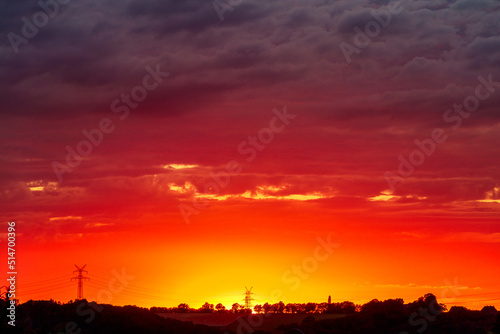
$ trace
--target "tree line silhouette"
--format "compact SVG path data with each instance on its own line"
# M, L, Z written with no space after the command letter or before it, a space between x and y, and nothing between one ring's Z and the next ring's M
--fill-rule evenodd
M255 317L272 320L274 316L284 320L287 313L291 319L301 319L294 323L283 324L273 328L282 330L284 334L297 333L296 328L306 334L325 333L334 334L380 334L384 333L407 334L423 333L428 334L484 334L489 333L500 334L500 313L492 306L486 306L480 311L472 311L465 308L454 306L447 313L445 305L438 303L435 295L427 294L415 301L405 304L402 299L391 299L383 301L373 300L362 305L356 305L352 302L330 303L282 303L256 305L253 310L261 314L247 314L252 311L235 302L230 310L219 304L215 305L206 303L198 309L191 309L185 302L174 308L153 307L147 308L128 305L122 307L105 304L98 304L84 300L65 303L53 301L29 301L16 306L16 327L9 326L6 320L8 300L0 299L0 315L3 319L0 326L0 333L47 333L51 334L70 333L90 334L97 333L122 333L217 334L242 334L236 329L242 322L237 322L222 328L195 324L161 317L156 313L173 312L212 313L214 317L219 313L241 313L240 319ZM264 329L255 328L243 333L268 334ZM326 319L318 314L339 314L340 316Z
M273 304L268 303L255 305L252 309L247 308L243 305L235 302L229 310L221 302L214 306L214 305L207 302L197 309L193 308L190 308L188 304L184 303L179 304L177 307L151 307L150 310L156 313L226 313L245 314L254 312L258 314L277 313L304 314L312 313L321 314L351 314L362 309L362 305L355 305L353 302L347 301L336 303L317 303L313 302L303 303L291 303L285 304L281 301Z

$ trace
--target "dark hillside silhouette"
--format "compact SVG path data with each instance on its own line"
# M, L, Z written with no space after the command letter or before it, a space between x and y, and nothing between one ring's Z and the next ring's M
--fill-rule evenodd
M2 333L33 333L56 334L62 333L99 334L111 333L130 334L134 333L203 334L242 334L297 333L314 334L318 333L339 334L384 334L388 333L431 334L500 334L500 314L493 306L486 306L480 311L473 311L454 305L447 313L445 306L438 303L434 295L428 294L415 301L405 304L402 299L374 300L353 309L353 304L349 302L337 303L320 303L289 304L288 308L281 302L261 308L266 310L259 314L239 313L239 308L233 313L207 303L197 310L192 309L185 303L176 308L177 316L192 320L201 317L223 317L234 316L238 319L224 327L202 325L158 316L157 311L165 311L169 308L154 307L150 309L133 306L123 306L101 305L83 300L63 304L53 301L29 301L16 307L16 327L8 326L6 320L6 300L0 300L2 321L0 329ZM292 312L292 306L296 307L302 313ZM261 324L256 328L255 323Z
M9 333L40 333L49 334L70 333L91 334L107 334L112 333L129 334L145 333L194 334L217 334L221 332L215 328L201 325L197 325L172 319L165 319L144 308L133 306L127 306L121 307L109 305L98 305L84 300L63 304L52 301L29 301L17 307L17 325L13 329L10 325ZM1 327L6 329L4 320ZM8 332L2 330L2 334ZM2 311L6 309L2 306ZM4 314L1 315L6 318Z

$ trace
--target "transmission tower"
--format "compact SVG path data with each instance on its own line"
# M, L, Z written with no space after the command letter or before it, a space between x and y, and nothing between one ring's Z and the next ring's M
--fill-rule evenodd
M252 291L252 286L249 290L246 286L245 289L246 289L244 302L245 304L245 308L251 308L252 304L251 306L252 299L253 300L255 299L250 295L255 294Z
M79 300L83 299L83 282L86 280L90 280L90 278L82 276L84 272L88 274L88 271L87 271L83 269L87 266L85 264L82 268L78 267L75 263L75 267L78 269L73 271L73 273L77 273L79 274L75 277L71 278L72 281L76 279L78 283L77 292L77 299L75 300Z

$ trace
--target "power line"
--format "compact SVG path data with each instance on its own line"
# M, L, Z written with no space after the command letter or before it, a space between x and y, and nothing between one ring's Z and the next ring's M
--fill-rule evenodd
M59 292L68 291L72 289L74 287L68 286L61 286L63 287L46 290L41 290L26 292L19 293L21 297L38 294L41 293L49 293L51 294L55 292Z
M175 299L164 297L149 295L143 293L139 293L131 291L127 291L129 289L118 292L117 295L122 296L127 296L138 297L151 300L166 301L170 301L175 300ZM104 290L108 287L103 285L98 285L95 287L89 287L90 290L98 293L100 290Z
M19 289L21 295L26 294L30 294L38 292L54 291L59 289L63 287L71 287L71 283L67 282L66 283L62 283L44 287L38 288L33 288L25 290L21 288L22 289Z
M127 292L139 295L149 296L157 298L161 295L166 295L173 298L179 298L193 296L194 298L198 294L187 295L189 294L181 293L169 292L162 290L153 289L140 287L132 285L133 284L128 284L126 290L119 292L122 294ZM99 276L93 274L93 278L94 286L99 286L105 289L109 289L109 285L110 279L108 278L103 278ZM164 299L169 299L168 297Z
M445 305L448 304L456 304L473 303L479 302L496 301L500 301L500 298L497 298L495 299L480 300L468 301L456 302L444 303Z
M482 293L478 294L462 295L457 296L458 299L458 297L462 298L465 297L478 296L485 295L500 294L500 291L498 292Z
M34 282L26 284L22 284L22 287L27 287L43 285L51 284L57 282L67 281L68 277L68 275L64 275L66 276L62 276L45 280L46 281L42 281Z

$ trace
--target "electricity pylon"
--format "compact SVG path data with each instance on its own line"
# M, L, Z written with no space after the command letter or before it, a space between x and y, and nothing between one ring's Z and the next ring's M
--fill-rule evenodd
M251 308L251 303L254 299L251 295L254 293L252 292L251 292L253 287L252 286L249 290L246 286L245 289L246 289L244 303L245 301L245 308Z
M75 267L78 269L72 272L74 273L78 273L78 276L71 278L72 282L73 280L77 280L78 284L77 291L77 299L75 300L79 300L83 299L83 281L88 280L90 280L90 278L86 277L83 276L83 272L88 273L89 272L83 269L87 266L85 264L82 268L78 267L75 263Z

